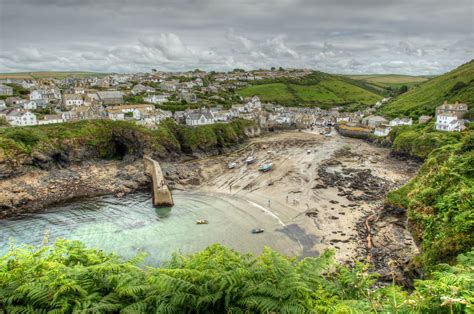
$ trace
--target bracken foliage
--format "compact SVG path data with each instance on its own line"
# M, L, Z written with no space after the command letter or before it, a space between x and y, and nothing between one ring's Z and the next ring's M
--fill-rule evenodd
M421 244L422 254L414 261L426 268L441 262L453 262L458 254L468 252L474 245L474 132L471 124L465 132L444 132L434 131L432 125L406 127L397 129L389 135L393 138L393 152L426 160L415 178L400 189L388 194L386 201L390 205L408 209L408 218L413 235Z
M397 286L374 287L378 275L370 273L365 265L357 263L351 268L335 264L333 251L326 251L319 257L306 258L300 261L282 256L267 247L260 256L244 255L217 244L192 255L176 255L167 263L158 268L139 266L143 255L125 261L112 254L107 254L100 250L86 248L78 241L59 240L52 246L26 247L12 247L8 253L0 259L0 313L330 313L460 313L473 310L474 252L459 257L457 266L439 265L428 279L416 281L414 291L408 292Z

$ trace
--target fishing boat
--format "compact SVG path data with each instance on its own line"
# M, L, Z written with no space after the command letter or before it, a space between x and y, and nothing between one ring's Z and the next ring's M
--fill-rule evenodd
M271 164L273 163L265 163L261 165L258 170L264 172L266 172L272 170L273 165Z
M228 169L233 169L237 167L237 163L235 162L230 162L228 165Z
M246 158L244 162L248 164L251 164L255 162L256 160L257 159L253 156L248 156L250 157Z
M208 224L209 223L208 220L200 219L202 220L198 220L197 219L196 224Z
M311 150L307 150L307 154L311 154Z
M258 229L252 229L251 233L252 232L254 234L263 233L264 231L264 229L256 228Z

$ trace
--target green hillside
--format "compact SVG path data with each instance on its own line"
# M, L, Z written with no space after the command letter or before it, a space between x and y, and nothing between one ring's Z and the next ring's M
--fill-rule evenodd
M315 72L302 79L293 79L289 78L272 80L268 80L257 82L238 91L239 94L244 97L259 96L262 101L274 102L284 105L313 105L325 108L340 105L364 106L373 104L383 97L379 94L381 90L373 87L362 81L357 81L346 77L331 75L320 72Z
M431 79L419 85L414 87L406 93L399 96L392 102L380 109L378 113L389 117L402 116L409 116L415 118L421 115L434 115L435 108L440 105L446 100L450 102L460 101L471 105L470 111L472 115L474 104L474 59L469 62L448 73Z

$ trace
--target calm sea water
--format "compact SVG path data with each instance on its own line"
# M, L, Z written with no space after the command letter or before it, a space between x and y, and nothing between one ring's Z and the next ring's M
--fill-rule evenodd
M76 239L84 242L87 246L100 248L128 258L140 251L146 251L148 255L145 261L147 264L156 265L168 259L173 252L190 253L200 250L214 243L221 243L243 252L260 253L266 245L286 255L299 255L307 251L301 245L308 241L308 237L300 232L297 226L282 226L281 221L255 204L230 198L217 197L201 193L179 192L174 192L175 207L156 209L151 206L151 199L149 193L135 193L120 199L110 196L82 200L52 208L47 213L33 214L19 218L0 220L0 255L8 251L9 243L22 244L41 244L46 233L50 242L58 238ZM252 228L264 228L265 232L261 234L251 234ZM196 225L197 219L208 219L209 225Z

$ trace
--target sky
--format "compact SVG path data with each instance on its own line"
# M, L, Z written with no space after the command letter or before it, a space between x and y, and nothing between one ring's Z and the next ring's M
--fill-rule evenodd
M248 70L274 67L313 69L331 73L351 74L388 73L419 75L434 75L446 72L474 58L474 0L219 0L0 0L0 72L37 71L71 71L130 72L149 71L153 68L163 71L179 71L196 69L224 71L240 68Z

